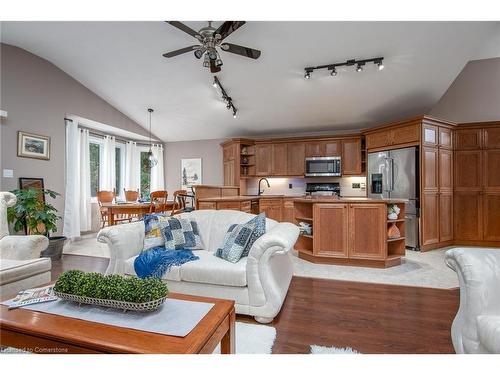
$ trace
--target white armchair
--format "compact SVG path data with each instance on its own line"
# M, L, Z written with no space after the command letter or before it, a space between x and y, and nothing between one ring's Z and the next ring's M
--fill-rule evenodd
M40 235L18 236L11 236L8 231L7 212L7 208L16 204L16 198L14 194L7 192L0 192L0 291L2 296L7 296L18 293L19 291L41 285L47 283L51 280L51 260L48 258L40 258L40 253L47 248L49 242L47 238Z
M451 331L454 348L457 353L500 353L500 249L455 248L447 251L445 260L446 264L458 274L460 289L460 304L458 312L453 322Z
M235 300L236 313L254 316L259 323L270 323L279 312L287 293L292 276L292 265L289 252L294 246L299 234L298 227L290 223L279 223L270 219L266 219L266 233L255 242L247 256L234 264L214 256L213 252L222 245L225 233L231 224L246 222L256 215L229 210L199 210L179 215L183 217L193 217L197 222L205 249L193 251L199 260L186 263L179 267L174 266L164 277L168 282L169 290L181 293ZM135 222L102 229L98 235L98 241L108 244L110 251L110 262L106 273L135 275L133 264L135 259L142 249L144 241L144 222Z

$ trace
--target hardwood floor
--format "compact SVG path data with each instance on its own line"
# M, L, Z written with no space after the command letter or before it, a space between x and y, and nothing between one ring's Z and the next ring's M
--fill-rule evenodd
M365 283L294 277L280 314L271 325L277 329L277 337L272 353L309 353L311 345L351 347L362 353L453 353L450 332L451 324L458 308L459 300L459 289L436 289ZM81 269L87 271L104 272L109 259L70 255L65 255L62 260L53 264L52 276L55 280L61 272L70 269ZM237 321L255 323L254 319L244 316L238 316Z

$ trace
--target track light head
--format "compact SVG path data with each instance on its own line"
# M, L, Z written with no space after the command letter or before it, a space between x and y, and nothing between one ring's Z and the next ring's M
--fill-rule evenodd
M358 63L357 66L356 71L358 72L362 72L363 70L362 64Z
M236 115L236 111L237 113L236 109L233 108L233 118L234 118L238 117Z
M383 60L380 60L376 61L376 63L377 67L378 65L378 70L382 70L384 69L384 65L382 61Z
M331 70L330 75L333 76L337 76L338 72L337 72L335 67L334 66Z
M304 78L309 80L311 77L311 70L306 70L304 76Z

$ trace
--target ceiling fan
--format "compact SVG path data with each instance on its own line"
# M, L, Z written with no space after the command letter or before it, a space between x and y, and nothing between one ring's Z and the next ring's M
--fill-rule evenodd
M201 28L198 32L178 21L164 21L175 27L196 38L200 44L183 48L163 54L164 57L169 58L192 51L197 59L204 57L203 66L209 68L212 73L216 73L220 71L223 63L216 48L218 47L224 51L255 59L259 58L261 51L229 43L223 42L224 39L246 23L245 21L226 21L216 29L209 20L208 26Z

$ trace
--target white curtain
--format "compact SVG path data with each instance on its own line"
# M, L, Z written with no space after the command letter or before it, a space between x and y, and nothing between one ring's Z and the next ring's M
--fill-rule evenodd
M65 204L63 224L63 235L71 239L76 238L80 236L81 231L91 230L90 184L90 179L88 131L78 128L77 121L66 120L66 168L65 173L66 179L65 200Z
M115 137L106 135L103 140L103 159L100 164L101 170L100 186L100 190L107 191L113 191L116 187L116 170L115 166L116 160L116 144Z
M124 188L128 190L135 190L139 189L140 185L140 156L136 142L130 141L126 142L125 159L125 184Z
M155 166L151 168L151 184L150 190L151 192L160 190L164 190L165 185L164 180L164 173L163 150L163 145L152 145L152 152L154 156L158 162Z

